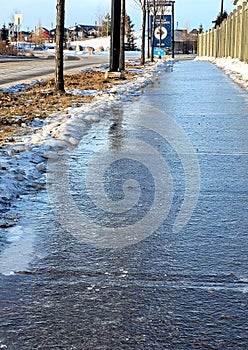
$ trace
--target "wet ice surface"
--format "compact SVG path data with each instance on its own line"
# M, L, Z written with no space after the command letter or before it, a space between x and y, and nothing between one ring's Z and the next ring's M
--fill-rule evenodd
M96 208L85 191L85 174L91 158L100 149L107 147L118 152L123 148L127 138L141 139L159 151L170 169L173 180L173 199L170 210L161 227L145 239L121 249L100 248L81 239L75 234L65 231L52 211L45 191L33 192L20 200L17 205L23 214L16 227L8 229L4 236L6 249L0 254L0 261L5 263L5 276L11 255L7 250L15 246L33 256L30 266L12 267L21 271L13 275L0 277L1 293L0 305L1 315L0 348L5 346L9 349L117 349L247 349L248 308L247 301L248 286L247 197L247 94L215 67L207 63L183 62L175 65L173 72L165 73L155 85L146 89L145 94L138 100L113 109L107 118L91 128L76 148L72 150L70 158L70 192L81 211L96 223L111 227L126 226L129 233L137 218L145 216L152 206L154 195L154 184L149 166L145 167L126 158L108 171L104 188L110 200L124 200L123 178L134 178L136 182L129 183L129 190L137 191L138 182L142 200L128 213L120 214L106 213ZM158 108L175 120L187 134L196 151L201 171L201 179L199 200L191 219L181 232L176 234L171 231L185 195L186 179L180 157L166 140L151 132L157 120ZM145 104L151 116L150 130L138 127L145 116L139 113ZM14 251L15 260L21 256ZM20 264L27 264L24 258Z

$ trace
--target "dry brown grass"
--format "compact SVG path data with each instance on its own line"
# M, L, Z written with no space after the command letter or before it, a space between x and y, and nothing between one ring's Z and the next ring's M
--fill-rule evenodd
M73 95L70 93L59 93L55 91L55 86L54 79L50 79L39 84L32 88L28 88L27 91L19 93L12 93L0 92L0 143L4 144L7 139L11 141L11 136L22 133L27 127L25 126L35 118L45 118L54 113L58 113L69 107L75 106L76 107L91 101L94 97L90 96ZM98 90L100 91L108 89L116 83L120 83L120 80L111 81L105 80L103 72L93 71L89 71L78 74L65 75L65 88L71 90ZM131 73L126 73L126 79L132 79L135 74Z

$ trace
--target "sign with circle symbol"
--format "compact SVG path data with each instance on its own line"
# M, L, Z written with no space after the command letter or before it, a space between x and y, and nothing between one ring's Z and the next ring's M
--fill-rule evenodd
M161 26L160 28L160 26L156 28L155 31L155 37L160 40L160 39L163 40L167 37L168 33L166 28Z

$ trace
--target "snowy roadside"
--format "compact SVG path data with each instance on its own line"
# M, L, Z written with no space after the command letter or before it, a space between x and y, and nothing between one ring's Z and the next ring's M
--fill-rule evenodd
M34 124L33 128L29 134L20 138L14 143L0 149L0 239L2 234L17 223L19 219L18 214L13 209L15 202L24 194L38 191L45 188L46 184L45 171L46 173L46 162L53 154L71 146L76 146L80 140L87 132L93 124L106 117L113 108L119 108L125 102L129 103L135 98L142 94L143 89L154 81L161 71L171 68L174 62L170 59L166 61L159 61L153 64L148 64L142 69L134 69L138 76L133 81L125 81L95 95L93 101L78 107L71 107L57 114L52 115L46 119L43 125Z
M205 56L201 57L196 57L195 61L206 61L210 62L214 64L219 68L223 70L230 78L234 80L234 82L238 84L242 87L248 90L248 64L244 63L237 59L232 59L231 57L225 58L217 58Z

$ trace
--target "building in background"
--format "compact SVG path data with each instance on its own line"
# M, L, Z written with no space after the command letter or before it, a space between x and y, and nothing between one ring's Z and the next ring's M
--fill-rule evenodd
M176 29L174 32L174 42L175 54L196 54L197 52L198 31L197 29L193 29L192 31L188 32L187 29Z
M95 25L86 25L76 24L76 25L69 27L66 30L66 34L69 41L75 41L82 40L86 38L93 37L97 37L99 33L99 27Z

